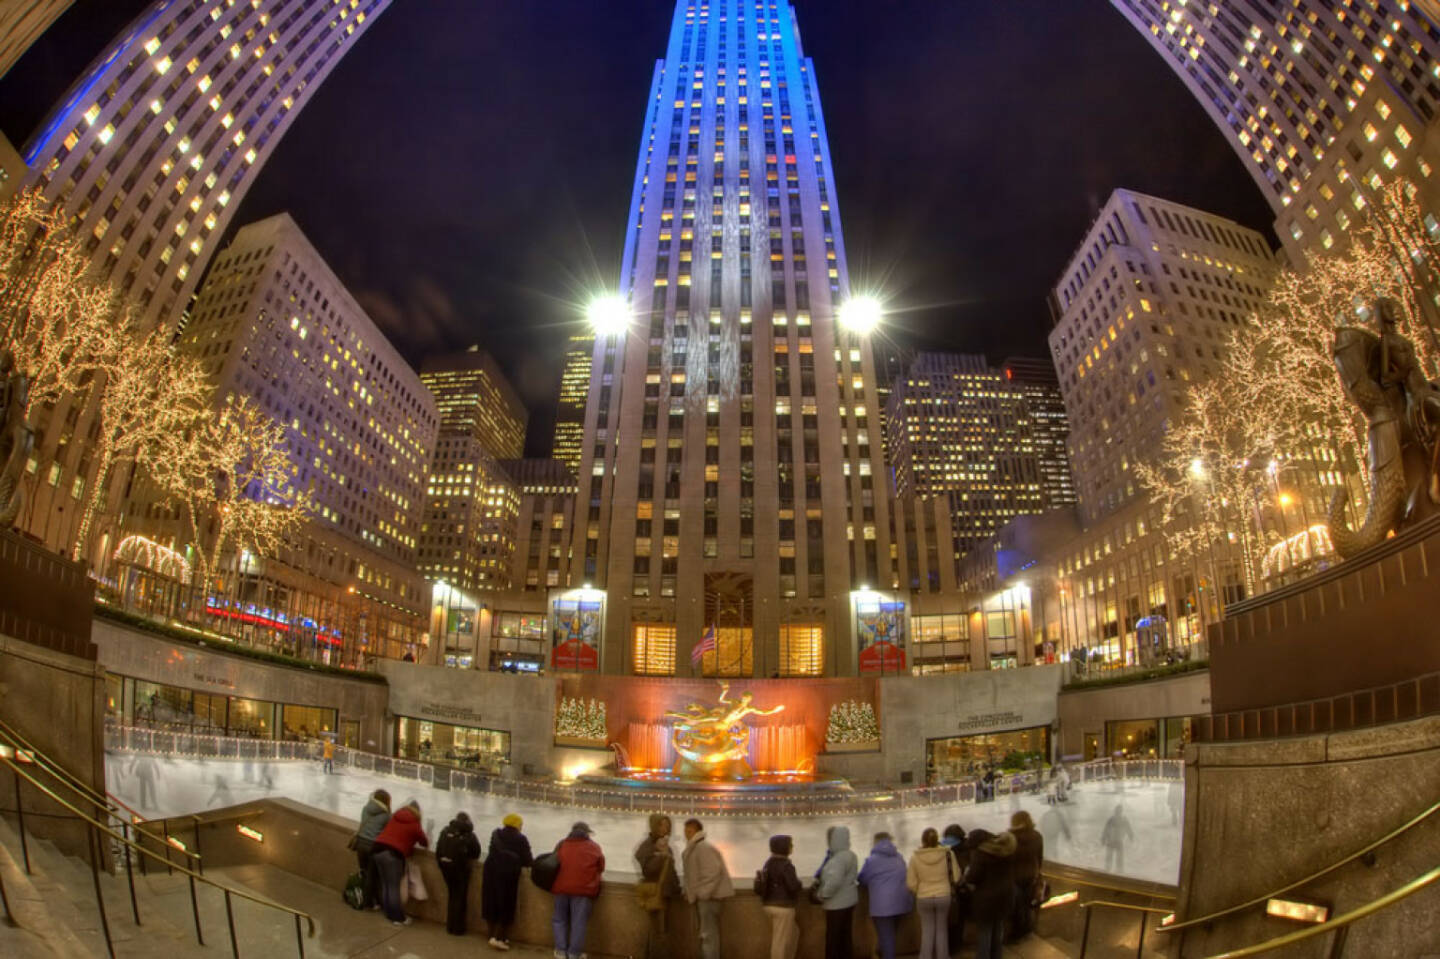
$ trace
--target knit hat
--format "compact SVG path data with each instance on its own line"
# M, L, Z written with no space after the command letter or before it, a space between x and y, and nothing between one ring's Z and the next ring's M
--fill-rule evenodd
M523 819L519 814L513 813L509 813L501 820L504 826L520 829L523 825Z

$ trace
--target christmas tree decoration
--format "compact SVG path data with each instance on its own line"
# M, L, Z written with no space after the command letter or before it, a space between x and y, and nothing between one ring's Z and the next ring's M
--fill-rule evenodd
M593 698L587 701L579 698L563 697L558 705L555 723L555 735L559 738L604 743L607 737L607 711L603 702Z
M872 704L853 700L833 705L830 710L827 728L826 741L832 744L870 743L878 741L880 734L878 722Z

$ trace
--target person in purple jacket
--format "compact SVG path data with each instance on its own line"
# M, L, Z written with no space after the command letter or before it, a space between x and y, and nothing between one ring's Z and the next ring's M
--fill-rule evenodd
M895 959L898 926L902 918L913 910L913 898L907 884L907 863L896 848L889 833L880 832L875 834L872 849L858 875L858 882L868 890L869 910L876 932L877 950L881 959Z

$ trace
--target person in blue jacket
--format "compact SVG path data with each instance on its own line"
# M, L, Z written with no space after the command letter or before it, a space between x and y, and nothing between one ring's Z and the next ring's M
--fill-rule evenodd
M832 826L827 831L827 854L818 873L815 895L826 915L825 959L853 959L853 941L852 926L854 909L858 902L858 860L850 845L850 833L846 826Z
M895 959L897 934L900 921L913 910L913 899L907 884L907 864L894 845L891 835L886 832L875 833L871 851L858 875L858 883L868 889L869 911L876 932L877 948L881 959Z

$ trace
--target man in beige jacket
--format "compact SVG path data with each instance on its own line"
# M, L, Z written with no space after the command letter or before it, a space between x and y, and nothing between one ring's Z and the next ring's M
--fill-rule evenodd
M720 959L719 917L724 900L733 896L734 890L722 853L706 839L703 827L699 820L691 818L683 825L687 844L682 855L684 888L688 901L695 904L697 910L701 957L705 959Z

